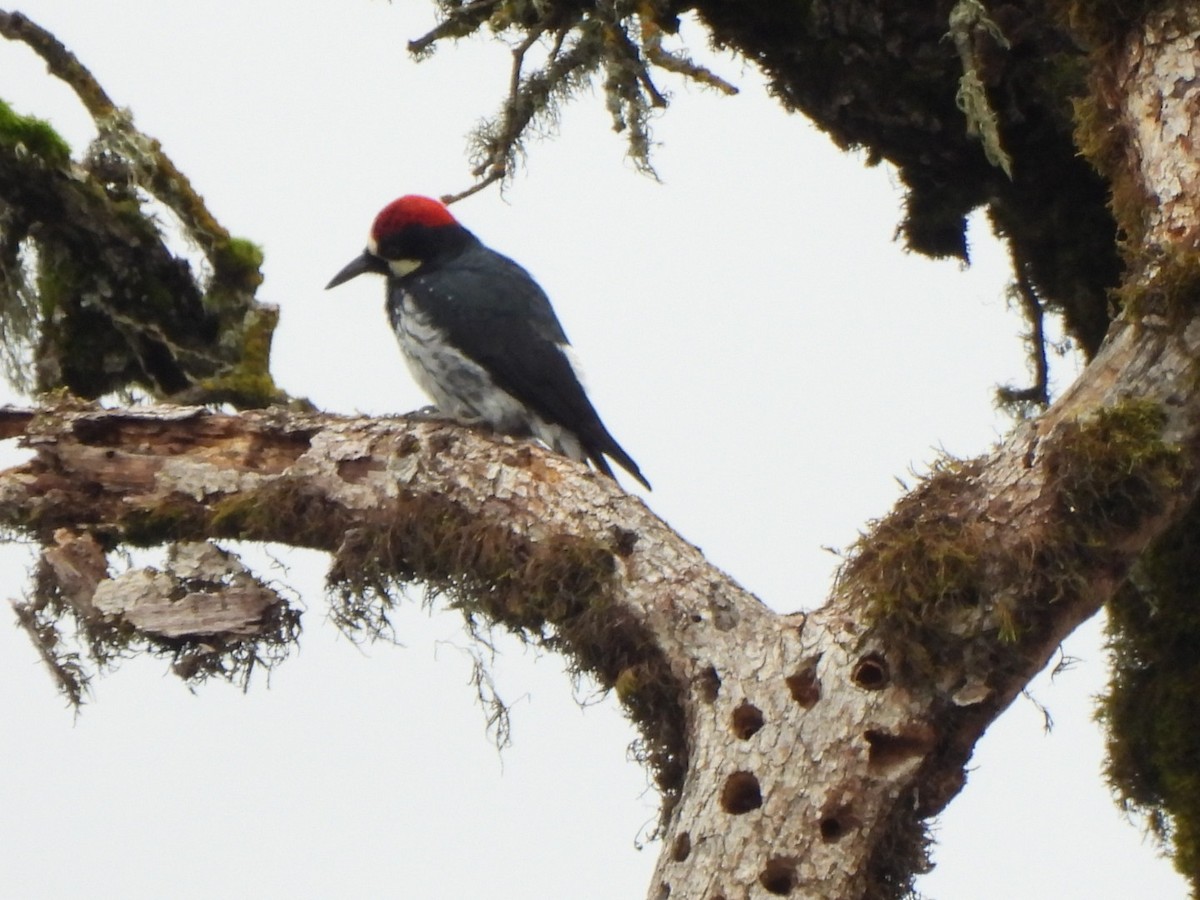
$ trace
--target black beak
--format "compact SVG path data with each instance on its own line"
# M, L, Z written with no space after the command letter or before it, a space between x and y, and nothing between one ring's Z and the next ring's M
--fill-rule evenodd
M368 251L365 251L338 272L326 286L326 290L336 287L357 276L366 273L387 274L388 268L386 262Z

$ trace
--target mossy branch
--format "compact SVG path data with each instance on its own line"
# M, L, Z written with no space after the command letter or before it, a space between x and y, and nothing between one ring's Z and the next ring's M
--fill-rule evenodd
M276 313L255 299L263 253L249 241L231 237L157 142L136 128L128 111L117 107L88 69L54 36L18 12L0 11L0 36L27 44L73 90L96 124L97 136L84 159L74 163L67 146L46 123L18 115L0 103L0 269L0 296L3 300L9 369L18 387L49 391L63 386L84 397L138 388L159 397L230 402L240 406L260 406L285 399L269 374L269 349ZM187 238L203 251L211 271L205 278L172 252L144 199L154 197L175 214Z
M156 546L226 538L318 548L332 555L329 580L336 619L371 636L383 630L404 585L417 583L462 611L470 623L486 622L566 655L574 668L616 693L643 736L639 748L663 792L663 844L673 848L686 832L694 854L709 853L732 813L757 808L764 796L756 776L740 769L749 729L775 730L754 747L757 773L773 781L771 802L788 805L774 842L817 858L816 871L848 871L837 896L861 896L866 879L902 888L924 861L924 819L941 811L962 786L964 766L979 736L1052 656L1062 638L1116 592L1140 553L1193 505L1200 489L1200 333L1193 306L1177 303L1177 328L1152 328L1127 313L1080 382L1037 420L1024 423L988 457L966 463L947 461L864 536L851 554L828 605L809 615L778 616L741 590L613 482L539 447L442 423L271 413L216 414L198 409L103 410L86 406L0 412L0 436L21 436L34 458L0 475L0 526L44 542L49 572L25 617L64 690L80 692L83 684L54 627L63 616L100 617L88 636L87 653L102 664L117 658L155 619L78 588L77 570L50 556L65 546ZM813 810L803 774L855 785L853 825L835 808ZM249 672L263 657L256 634L231 657L231 670ZM692 871L666 853L654 882L680 886ZM799 883L800 874L766 866L770 883ZM138 596L159 577L140 573L127 586ZM803 723L808 738L799 750L785 739ZM179 661L188 675L203 660L190 651ZM159 639L188 640L195 636L157 629ZM242 590L252 609L265 600L256 590ZM106 580L102 558L89 570Z
M1097 715L1107 728L1107 779L1125 810L1140 814L1158 840L1172 851L1176 868L1195 883L1200 875L1200 786L1195 761L1200 752L1200 662L1194 649L1200 641L1200 613L1195 598L1200 579L1200 503L1140 558L1129 580L1108 607L1107 634L1113 669Z
M7 12L0 9L0 34L8 39L25 43L42 58L51 74L63 81L73 90L90 115L98 121L114 114L117 110L114 103L90 72L56 37L19 12Z
M318 548L331 554L331 599L341 621L375 634L405 584L418 583L463 611L469 622L488 622L558 652L617 695L643 734L641 750L664 794L664 845L672 848L686 831L697 855L728 829L727 813L763 802L757 781L733 779L749 729L776 730L752 752L783 754L755 764L760 776L795 780L771 795L788 807L782 840L851 875L837 896L858 896L867 878L902 887L925 859L922 819L939 812L962 786L964 765L978 737L1052 655L1064 635L1115 592L1139 553L1195 500L1200 482L1200 408L1193 362L1200 354L1200 327L1169 334L1124 322L1078 387L983 460L945 464L869 532L852 554L829 604L811 615L778 616L747 595L614 483L536 446L441 423L270 413L217 414L197 409L104 410L88 407L0 412L0 436L22 436L34 458L0 475L0 524L52 546L86 536L102 548L233 538ZM803 772L841 782L853 775L856 823L827 840L841 813L809 809ZM73 659L59 656L54 632L39 621L32 630L68 685ZM668 852L655 877L678 886L688 874ZM99 659L121 652L121 627L89 648ZM62 603L70 603L76 579L58 565L55 584ZM808 738L799 750L783 739L802 724ZM123 624L144 632L146 619L125 615ZM701 798L725 797L719 810ZM92 602L104 616L114 607Z
M589 84L597 73L604 71L603 93L616 131L626 132L629 155L638 169L653 176L651 160L652 141L649 125L653 112L667 107L670 97L656 85L651 72L656 68L726 94L736 93L735 87L683 53L665 49L663 35L677 31L679 25L667 3L651 0L638 3L606 1L583 8L564 2L524 2L520 0L479 0L466 4L444 0L438 4L444 17L436 28L409 43L409 49L419 60L429 54L440 40L459 38L485 28L513 38L513 60L507 94L497 115L476 129L471 138L474 185L442 198L450 203L510 178L523 155L527 138L551 131L557 123L558 105ZM544 45L546 57L542 66L527 72L527 56Z
M627 672L640 672L640 683L621 697L642 731L642 751L670 805L686 766L680 686L645 618L628 597L627 564L667 535L639 501L567 459L506 439L492 440L446 425L269 412L221 416L195 407L113 411L78 404L37 411L0 410L0 436L18 436L37 453L33 461L0 473L0 527L36 538L45 546L31 600L18 609L63 692L79 703L90 675L135 652L170 655L176 673L191 681L214 675L245 682L255 668L280 662L299 635L298 614L226 555L196 543L217 537L324 549L332 558L328 580L335 621L350 632L372 639L388 632L388 612L412 583L460 610L469 623L483 621L566 655L574 672L587 674L607 691ZM530 492L554 491L553 485L573 486L588 507L603 508L629 527L623 529L530 502ZM121 546L172 547L166 567L111 576L106 554ZM62 621L73 621L84 646L61 639ZM498 737L504 734L503 706L490 705ZM505 458L499 483L493 476L497 448ZM476 686L487 697L485 676ZM493 485L480 493L479 478Z
M0 36L25 43L43 59L49 72L71 88L94 121L99 133L99 142L95 152L112 151L128 165L138 184L153 194L178 216L190 237L205 251L214 267L225 262L217 253L218 248L230 241L230 234L216 220L199 195L162 149L157 141L141 132L134 126L130 112L117 106L85 65L53 35L19 12L0 11Z

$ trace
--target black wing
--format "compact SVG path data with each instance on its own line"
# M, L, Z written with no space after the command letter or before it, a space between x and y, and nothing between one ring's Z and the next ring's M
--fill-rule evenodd
M427 302L421 303L433 324L445 331L451 344L490 372L497 385L549 422L564 427L576 435L600 470L611 475L603 456L608 455L649 488L637 465L606 430L562 348L568 341L546 295L528 273L515 262L480 245L456 257L450 269L417 270L404 285Z

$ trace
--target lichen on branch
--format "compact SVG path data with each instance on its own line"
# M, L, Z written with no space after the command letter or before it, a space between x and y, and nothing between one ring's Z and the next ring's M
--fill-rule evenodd
M155 140L136 129L129 111L117 107L85 66L50 33L19 13L0 11L0 36L26 44L45 61L50 72L71 87L96 124L97 137L79 159L48 123L18 113L0 100L0 310L7 375L20 390L43 392L64 388L83 398L139 390L155 397L189 401L219 401L252 408L285 399L269 374L269 346L278 311L256 299L263 254L252 242L232 237L208 210L200 196ZM194 272L185 256L171 248L150 201L173 214L185 239L202 252L207 272Z
M666 0L604 0L583 6L566 2L530 2L526 0L437 0L442 20L436 28L409 43L409 50L419 59L429 55L442 40L462 38L485 27L512 43L512 61L507 94L498 113L478 127L471 136L474 185L443 198L451 203L492 184L509 180L523 156L526 138L551 132L557 124L559 106L603 74L602 90L614 129L627 135L628 155L638 169L653 176L650 123L655 110L667 107L670 97L654 82L654 70L671 73L698 85L732 95L738 89L682 51L664 47L664 35L676 35L680 25L676 11ZM539 56L542 62L534 69L532 59Z
M668 813L681 784L687 760L681 685L644 619L626 598L628 559L641 549L638 533L541 507L542 515L529 516L531 484L561 484L573 471L594 505L652 522L643 506L614 483L567 459L507 438L477 436L448 424L296 414L280 409L231 415L178 406L116 411L70 402L33 411L0 409L0 437L17 437L36 454L28 463L0 472L0 527L38 540L44 548L31 596L17 611L64 694L79 703L89 676L133 652L171 655L174 672L191 681L214 675L244 682L254 669L281 661L299 636L299 616L284 600L208 540L227 539L313 548L331 555L328 582L333 620L350 635L370 639L389 633L388 614L414 584L461 612L472 629L497 627L564 655L571 671L617 693L641 734L635 752L652 770ZM111 575L107 555L119 547L169 548L166 565ZM463 492L453 488L463 478L488 485ZM71 642L62 623L74 623L82 642ZM473 502L486 497L486 513Z
M163 565L130 569L120 574L111 573L107 549L91 531L60 528L43 544L29 597L12 605L19 625L31 638L61 693L78 709L95 675L113 669L124 658L145 655L170 658L175 675L194 685L214 676L248 687L255 669L268 670L283 660L297 641L300 614L275 590L251 574L232 553L205 542L171 543Z

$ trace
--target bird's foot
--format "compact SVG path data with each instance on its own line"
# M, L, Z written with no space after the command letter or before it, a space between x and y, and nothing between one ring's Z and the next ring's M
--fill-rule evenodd
M443 412L437 406L429 405L405 414L405 418L417 421L442 423L460 425L468 427L489 427L482 417L472 417L458 416Z
M405 414L405 418L423 421L452 421L454 418L443 413L434 405L428 405Z

